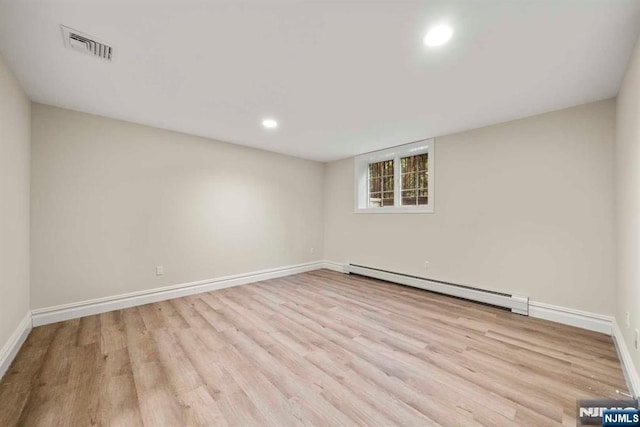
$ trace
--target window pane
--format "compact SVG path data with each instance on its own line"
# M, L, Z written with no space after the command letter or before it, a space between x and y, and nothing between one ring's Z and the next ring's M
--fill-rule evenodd
M381 193L377 192L379 193L370 193L369 200L369 207L380 207L381 205Z
M420 155L416 156L417 170L420 171L426 171L428 168L428 153L425 153Z
M424 205L428 203L428 153L401 158L401 174L402 205Z
M386 161L378 162L369 164L369 207L394 206L394 160L387 160Z
M418 190L417 203L419 205L424 205L428 204L428 192L427 188L423 188L425 189L420 189Z
M414 172L415 170L415 160L414 156L410 156L412 157L406 157L401 159L401 163L402 167L401 173L407 173Z
M383 191L393 191L394 189L394 176L384 177L384 187Z
M374 164L369 164L369 178L370 180L374 178L379 176L378 165L377 163L372 163Z
M417 175L417 180L416 187L419 188L426 188L428 185L428 173L426 172L419 172Z
M394 204L394 193L392 192L385 192L383 193L382 194L382 206L393 206Z
M383 172L384 176L393 176L394 170L393 160L388 160L390 161L380 162L383 163Z
M415 187L415 181L416 177L415 173L404 173L406 174L402 174L401 180L402 184L402 189L410 189Z
M408 190L410 191L403 191L402 194L402 205L416 205L417 201L416 194L416 192L412 190Z
M408 173L418 171L424 171L428 169L428 153L418 155L401 158L401 173Z
M382 190L382 178L371 178L370 180L369 191L370 193L381 192Z

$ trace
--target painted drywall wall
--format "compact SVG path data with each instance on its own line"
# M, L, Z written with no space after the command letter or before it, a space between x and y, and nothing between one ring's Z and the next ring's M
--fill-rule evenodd
M4 60L0 56L0 350L6 344L20 323L29 312L29 245L30 173L30 102Z
M640 329L640 42L635 48L627 69L617 100L616 154L615 159L616 218L617 230L616 246L617 264L617 290L618 300L616 318L636 368L640 373L640 352L634 348L634 332L636 328ZM626 312L630 315L630 328L626 326Z
M32 209L31 292L33 309L59 305L322 259L323 243L323 167L320 163L53 107L34 103L32 118ZM156 276L157 265L164 266L164 275Z
M354 214L354 162L352 158L330 163L325 166L325 258L332 261L353 263L486 289L528 296L535 301L610 315L615 311L613 239L613 164L615 129L615 100L606 100L585 105L435 139L435 214Z

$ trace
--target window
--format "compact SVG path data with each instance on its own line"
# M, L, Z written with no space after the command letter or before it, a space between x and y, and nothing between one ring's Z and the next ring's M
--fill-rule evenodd
M395 201L394 190L394 164L393 160L388 160L369 164L369 188L368 207L376 207L393 206Z
M434 140L426 140L389 149L366 154L356 157L355 162L356 212L387 213L405 213L409 212L424 213L433 213L433 164L434 154L433 150Z

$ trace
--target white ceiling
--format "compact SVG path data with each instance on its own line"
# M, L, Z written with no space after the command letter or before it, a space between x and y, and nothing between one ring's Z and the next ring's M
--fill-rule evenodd
M640 30L640 0L500 0L349 1L83 0L0 0L0 50L34 101L322 161L328 161L386 147L615 96L631 50ZM113 64L63 48L60 24L91 34L115 47ZM431 50L421 42L430 25L448 22L456 31L448 45ZM261 120L270 115L281 123L277 130L263 130Z

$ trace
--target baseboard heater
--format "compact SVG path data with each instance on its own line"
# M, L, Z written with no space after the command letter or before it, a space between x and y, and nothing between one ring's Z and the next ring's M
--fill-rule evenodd
M352 264L347 264L346 268L347 272L400 284L439 293L509 309L516 314L528 315L528 297L511 295L511 294L497 292L484 290L468 286L432 280L370 267Z

